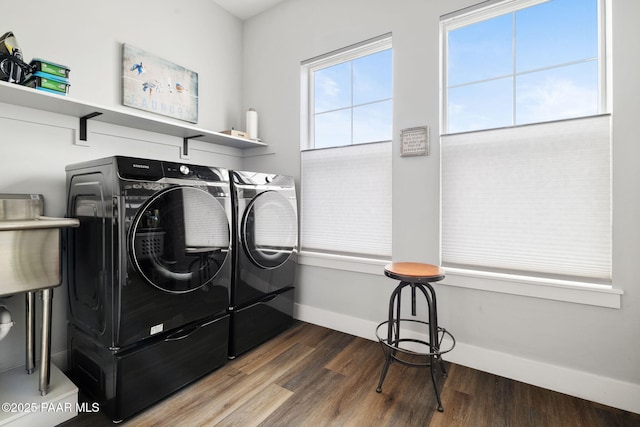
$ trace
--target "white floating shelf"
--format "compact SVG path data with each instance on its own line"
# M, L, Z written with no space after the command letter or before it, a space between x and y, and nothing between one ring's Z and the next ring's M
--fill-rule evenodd
M220 145L238 148L248 148L263 147L268 145L262 142L250 140L171 121L139 114L134 110L120 110L86 102L71 97L48 93L34 89L0 81L0 102L66 115L79 118L81 128L90 120L103 122L127 127L179 137L185 140L194 139Z

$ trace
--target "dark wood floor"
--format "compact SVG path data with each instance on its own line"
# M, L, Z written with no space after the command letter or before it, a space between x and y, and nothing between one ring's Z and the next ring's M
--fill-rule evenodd
M640 426L640 415L619 410L449 363L449 375L440 382L444 412L438 413L428 369L411 368L392 363L380 394L375 392L383 359L382 351L378 343L313 325L299 322L294 327L265 344L229 362L221 368L122 424L128 426L356 426L442 426L505 427ZM114 425L103 414L84 413L63 425L97 427Z

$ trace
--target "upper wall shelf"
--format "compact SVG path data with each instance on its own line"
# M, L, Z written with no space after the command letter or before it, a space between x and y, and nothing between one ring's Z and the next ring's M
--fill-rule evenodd
M127 127L179 137L185 141L185 150L187 140L192 139L235 148L250 148L267 146L265 143L245 139L199 128L185 124L177 123L160 118L150 117L139 114L134 110L128 111L118 110L82 101L66 96L52 94L21 86L0 81L0 102L66 115L79 118L82 126L83 118Z

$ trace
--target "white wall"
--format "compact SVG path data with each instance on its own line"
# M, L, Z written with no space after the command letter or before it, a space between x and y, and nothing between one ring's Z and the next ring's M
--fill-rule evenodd
M640 109L640 84L635 73L640 63L640 52L628 42L640 38L640 30L634 18L640 15L640 3L634 0L616 0L613 5L613 284L624 291L620 310L441 285L438 286L440 323L454 334L459 344L447 359L484 370L640 413L640 262L640 169L637 165L640 154L635 125ZM300 107L300 61L385 33L393 32L394 102L393 213L393 259L437 263L439 259L439 16L472 5L477 0L403 0L397 3L383 0L291 0L244 23L244 106L255 106L261 113L261 135L271 146L271 155L246 159L245 166L250 169L281 168L299 179ZM380 274L366 274L306 265L300 266L296 299L299 318L370 337L376 324L386 318L388 296L395 283ZM429 157L400 158L398 136L402 128L431 125L432 153Z
M26 59L37 57L66 65L70 68L70 96L89 103L127 110L121 106L121 43L127 43L197 72L199 77L199 123L195 126L215 131L241 126L244 121L241 105L242 23L209 0L192 0L185 2L166 0L106 1L58 0L54 3L36 0L28 3L3 2L0 17L0 32L13 31ZM88 148L73 144L78 126L78 119L0 103L0 193L39 193L45 196L45 215L61 216L65 215L65 165L116 154L178 161L182 139L95 122L89 122ZM18 295L5 300L17 324L0 344L0 371L24 364L24 296ZM242 151L191 140L189 163L241 169ZM65 286L54 289L54 303L52 353L63 358L66 347L66 290Z

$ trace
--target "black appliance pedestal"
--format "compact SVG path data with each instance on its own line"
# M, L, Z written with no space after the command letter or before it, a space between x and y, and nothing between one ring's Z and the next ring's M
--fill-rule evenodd
M271 294L256 303L243 307L231 310L231 329L229 345L229 357L233 358L270 339L289 328L293 323L294 287L289 287L280 292Z
M230 315L224 316L192 323L157 336L125 349L112 351L97 342L81 330L71 324L68 325L69 370L68 375L76 385L92 399L99 403L102 411L115 422L128 418L223 365L227 360Z

